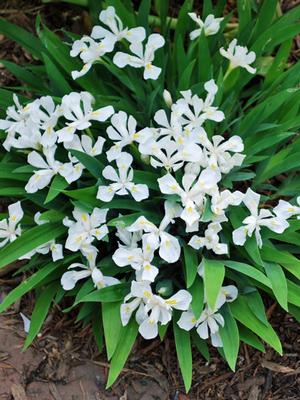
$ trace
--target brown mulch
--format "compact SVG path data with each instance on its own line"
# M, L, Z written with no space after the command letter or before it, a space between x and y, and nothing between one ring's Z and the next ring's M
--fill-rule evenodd
M300 398L300 325L288 315L272 308L272 324L281 337L284 353L283 358L268 347L264 355L244 345L241 346L237 370L234 374L223 361L217 351L213 348L210 362L206 362L195 350L194 359L193 385L189 395L184 395L184 387L177 364L174 343L170 334L162 344L157 340L149 342L139 339L124 370L112 389L106 390L105 385L109 367L104 353L100 354L93 342L90 327L75 326L75 318L68 317L56 308L48 318L41 334L30 349L25 352L21 352L25 337L19 311L29 315L33 300L31 294L21 303L16 304L9 314L0 316L0 400L147 400L214 400L218 399L231 400L295 400ZM62 27L76 33L88 32L89 26L86 14L82 8L63 4L44 5L39 0L1 0L0 5L0 17L4 18L34 32L35 19L38 13L52 30L57 30ZM6 59L21 64L35 62L29 54L11 41L0 34L0 59ZM20 85L20 84L0 63L0 87ZM16 281L8 275L0 277L0 302L3 291L16 285ZM300 3L298 0L283 0L282 5L283 12ZM300 39L296 38L293 49L293 58L299 57ZM174 11L183 2L173 1ZM235 1L228 1L229 9L234 7Z
M90 326L83 327L79 324L75 325L75 320L56 309L49 316L41 333L29 350L22 354L21 350L26 336L19 313L20 309L29 316L33 300L31 295L19 304L15 305L8 314L0 316L0 400L20 399L13 394L15 390L23 391L26 395L23 400L97 399L108 400L213 400L217 399L232 400L295 400L300 398L300 325L289 316L283 313L273 306L268 310L273 327L279 334L283 345L284 353L282 357L267 347L265 355L245 345L241 346L236 373L231 371L215 349L211 349L211 359L207 363L194 348L193 386L188 396L184 394L184 388L176 360L176 353L171 335L169 333L162 344L159 340L147 341L139 338L121 375L110 390L105 389L109 366L103 353L100 354L93 341Z

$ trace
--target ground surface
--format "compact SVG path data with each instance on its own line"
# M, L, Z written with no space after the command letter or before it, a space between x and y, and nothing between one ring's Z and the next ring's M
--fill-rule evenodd
M214 400L218 399L231 400L295 400L300 398L300 328L298 323L278 311L276 305L267 304L273 325L281 337L285 355L281 357L268 348L265 354L261 354L245 346L241 348L236 374L230 371L217 352L213 351L209 364L195 351L194 365L193 386L189 396L184 395L183 385L177 366L173 338L167 338L163 344L158 341L146 342L139 339L123 372L111 390L105 390L108 367L104 353L100 354L93 343L90 328L75 325L74 319L67 317L57 309L48 319L41 335L26 353L21 352L25 335L19 311L29 314L34 300L29 296L24 299L21 304L16 304L9 314L0 316L0 400L176 400ZM64 4L44 5L38 0L1 0L0 5L0 16L33 31L35 17L39 13L51 29L65 28L78 34L89 30L89 21L86 13L80 8ZM31 57L17 45L0 34L0 59L8 59L18 63L32 62ZM5 275L0 271L0 300L10 288L18 283L18 279L12 279L9 273ZM19 82L0 65L0 86L15 86ZM291 57L299 57L300 39L296 38ZM300 2L296 0L284 0L282 10L284 11ZM234 10L234 1L228 1L227 10ZM173 1L173 10L175 16L179 1Z

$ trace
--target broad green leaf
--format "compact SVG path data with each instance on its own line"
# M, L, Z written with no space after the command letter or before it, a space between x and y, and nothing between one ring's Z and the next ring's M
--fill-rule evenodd
M119 341L112 358L109 373L108 380L106 388L109 388L115 381L123 368L136 339L138 331L138 326L134 318L131 318L127 326L124 327L121 331Z
M99 352L102 352L103 347L104 343L103 336L103 329L101 317L101 312L97 311L99 312L94 313L94 315L92 321L92 329Z
M202 278L198 277L197 276L193 284L189 289L189 291L192 295L193 299L191 304L192 310L196 318L198 319L203 309L204 301L204 287Z
M7 197L21 197L25 195L26 193L24 188L23 187L19 187L13 186L15 187L10 187L0 188L0 196Z
M224 280L225 272L225 268L223 263L217 260L207 259L203 258L204 266L204 285L205 293L209 307L213 310L215 306L217 298Z
M211 73L210 68L211 70L212 62L209 48L208 39L205 35L204 30L203 28L200 36L197 40L199 41L198 46L199 46L198 50L199 52L198 61L199 59L198 66L198 77L200 82L204 82L208 80L209 80Z
M221 261L225 264L225 266L234 270L250 277L268 287L271 288L272 286L268 278L259 270L252 266L245 263L238 262L229 260L225 260Z
M194 282L197 274L198 266L199 264L197 255L197 251L190 246L185 244L183 248L184 254L184 264L185 268L186 284L187 288L190 288Z
M54 282L41 291L40 295L37 299L32 313L30 327L29 331L24 344L23 350L27 349L31 344L34 339L40 331L41 328L47 316L50 306L58 288L60 287L58 282Z
M295 318L298 323L300 323L300 308L293 305L289 305L289 313Z
M72 58L70 55L70 48L67 44L63 42L59 36L52 32L45 26L43 26L43 29L39 31L39 36L45 48L46 48L54 63L57 63L69 76L73 70L81 70L83 64L76 58ZM76 80L76 83L84 89L93 93L95 90L95 86L94 82L97 81L97 88L103 88L103 82L95 77L93 71L87 75L80 78Z
M51 262L33 274L27 279L23 281L20 285L13 289L4 299L0 305L0 312L3 312L5 310L18 299L31 290L38 286L44 279L63 265L61 261L55 263Z
M287 283L284 272L283 271L280 265L275 263L265 262L264 265L265 270L268 277L269 278L272 285L272 289L275 296L280 305L287 311L288 311L288 306L287 301L288 303Z
M86 303L82 305L81 305L80 309L75 321L76 323L82 321L83 321L83 324L88 323L91 321L93 314L95 310L95 305L91 303Z
M276 11L276 7L278 3L278 0L265 0L261 3L261 7L258 16L256 20L256 23L254 28L253 37L257 37L260 33L264 32L272 20Z
M178 317L177 313L174 313L173 322L173 329L175 341L176 351L179 364L185 387L187 393L190 389L192 381L192 369L193 365L192 360L192 354L190 337L190 333L182 329L177 325Z
M137 25L139 26L143 26L148 34L149 34L149 26L148 22L151 6L151 0L142 0L140 3L138 11L137 20Z
M64 190L63 193L69 197L73 199L78 200L84 203L88 203L94 206L98 203L100 203L100 201L96 199L97 191L97 187L93 186L92 187L88 187L80 189L70 190Z
M158 327L159 336L161 341L163 341L166 334L167 330L169 326L169 323L168 323L164 325L159 324Z
M40 246L58 237L66 231L66 227L59 223L45 223L45 224L34 227L26 231L19 237L14 241L10 243L0 250L0 269L30 252Z
M243 31L251 21L251 2L248 0L238 0L237 3L238 14L239 28L239 33L242 33Z
M299 307L300 307L300 289L299 284L297 284L289 280L287 280L288 294L288 302Z
M111 359L117 346L122 326L120 315L120 310L121 302L114 302L112 303L102 303L102 316L104 332L106 347L107 357L109 361Z
M209 361L210 360L210 356L208 347L207 342L199 337L198 333L194 330L191 331L191 336L193 344L197 347L198 350L207 361Z
M248 293L245 294L245 299L246 297L247 301L249 307L253 313L263 324L267 326L268 325L268 321L266 316L265 307L261 296L257 289L253 288L250 288Z
M0 32L6 36L20 44L24 48L28 51L35 57L42 60L42 52L44 48L40 40L33 35L29 32L22 28L4 19L0 19Z
M55 198L69 185L67 181L61 176L57 174L52 181L50 185L50 187L47 196L45 200L45 204L46 204L51 201Z
M47 90L47 88L42 80L42 77L36 75L31 72L24 66L20 66L12 62L4 60L1 60L1 62L16 78L29 85L32 89L33 90L38 92L42 92ZM0 23L1 25L1 20Z
M121 284L114 285L100 289L99 289L88 294L81 299L80 302L109 302L118 302L124 299L125 295L128 293L129 285L130 284L124 283L119 283Z
M241 295L232 303L230 303L230 307L233 317L244 325L260 337L272 347L280 354L282 354L282 349L280 341L278 337L270 324L267 326L262 323L252 312L249 307L245 298Z
M180 77L178 85L178 89L179 91L184 90L189 90L187 89L191 86L190 83L191 77L194 69L196 60L192 60L185 69Z
M109 221L108 221L107 225L109 226L118 227L125 227L130 225L134 223L139 217L143 216L149 220L151 222L156 223L160 222L161 219L159 215L151 212L145 211L147 212L139 212L115 218Z
M265 349L263 345L255 334L250 330L244 326L243 325L239 325L239 332L240 340L249 345L255 348L264 353L265 351Z
M271 245L264 245L261 251L262 256L265 261L267 261L282 264L280 265L286 269L298 279L300 279L300 260L288 252L276 249L276 247Z
M223 316L225 323L224 327L220 327L220 334L223 344L223 349L225 357L231 369L235 372L235 369L239 348L240 341L238 328L235 319L233 318L228 304L224 304L221 312Z
M159 191L159 187L157 181L157 180L160 176L159 175L152 172L144 171L134 170L134 177L133 179L134 183L139 184L146 184L149 188L154 190Z
M72 88L67 81L64 76L59 69L51 59L52 58L48 57L44 52L42 55L43 57L45 66L50 83L50 86L52 90L52 93L56 96L62 96L71 92L72 92Z
M78 291L75 298L73 305L63 310L64 313L70 312L74 307L80 303L82 298L86 296L86 295L94 290L94 284L92 280L90 279L85 282L82 285Z
M104 166L98 159L80 151L72 149L68 150L73 156L77 158L79 162L83 164L87 169L95 178L103 180L102 179L102 172L104 168Z

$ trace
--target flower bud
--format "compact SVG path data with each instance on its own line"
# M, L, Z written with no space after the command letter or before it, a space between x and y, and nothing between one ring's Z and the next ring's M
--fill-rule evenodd
M171 95L169 91L165 89L163 92L163 97L166 104L170 109L173 103Z
M172 295L173 293L173 284L171 280L169 279L164 279L160 281L159 281L156 286L156 290L159 295L163 297L168 297Z

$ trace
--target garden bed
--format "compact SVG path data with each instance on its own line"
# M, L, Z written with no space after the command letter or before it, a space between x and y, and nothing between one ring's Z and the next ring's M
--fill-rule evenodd
M229 368L221 359L217 351L213 349L211 359L208 363L199 355L195 355L192 388L189 395L185 395L184 387L177 364L174 342L168 336L162 345L159 340L145 342L141 337L137 342L123 372L111 389L105 390L109 364L98 351L92 339L90 326L83 328L79 325L70 335L70 329L75 323L75 316L66 315L56 308L48 318L41 334L35 341L32 348L23 353L21 351L25 336L19 312L31 315L33 304L29 295L8 314L0 316L0 399L29 400L33 399L46 400L107 399L138 400L237 399L251 399L290 400L299 398L300 372L300 325L288 315L279 311L275 303L266 303L273 328L279 333L285 355L281 357L268 347L264 355L243 344L239 355L236 373L231 372ZM30 30L34 30L34 18L39 12L50 28L54 30L63 26L70 31L81 34L88 30L90 23L86 13L79 8L68 5L43 5L38 1L15 1L1 3L0 15ZM34 62L29 55L12 42L0 36L0 59L10 59L15 62ZM18 83L10 73L1 67L0 74L0 86L14 86ZM0 299L3 290L14 284L10 275L4 275L0 282ZM295 39L291 59L299 57L299 39ZM296 1L284 1L283 10L296 5ZM230 2L229 7L235 6Z

